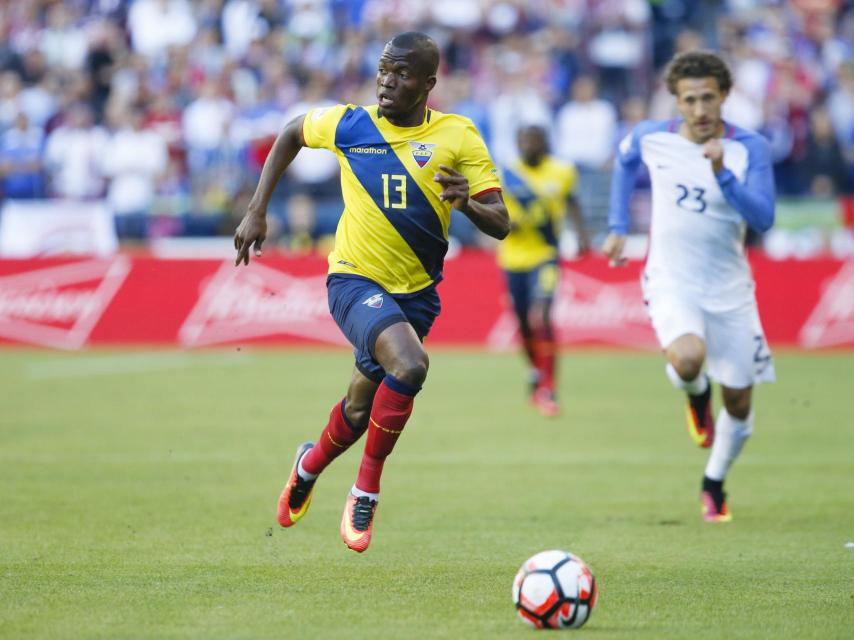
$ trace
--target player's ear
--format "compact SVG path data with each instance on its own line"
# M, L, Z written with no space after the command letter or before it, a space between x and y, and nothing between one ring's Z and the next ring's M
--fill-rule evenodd
M426 91L431 91L435 86L438 78L434 75L432 75L427 77L425 84Z

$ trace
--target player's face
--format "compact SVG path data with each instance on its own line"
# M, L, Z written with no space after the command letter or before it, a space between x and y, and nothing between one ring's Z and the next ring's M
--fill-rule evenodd
M718 135L722 132L721 107L727 94L720 90L717 80L713 77L704 78L683 78L676 83L677 107L684 119L689 137L696 143L701 144Z
M379 60L377 76L377 96L380 113L392 121L401 120L412 114L425 104L429 92L435 84L436 76L424 72L416 51L398 48L389 44L385 48Z
M547 143L545 133L540 127L527 127L520 130L517 138L520 155L525 163L531 165L538 164L547 151Z

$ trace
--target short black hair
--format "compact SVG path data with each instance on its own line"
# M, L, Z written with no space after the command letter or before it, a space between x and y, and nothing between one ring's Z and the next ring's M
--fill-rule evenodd
M439 65L439 50L435 41L429 36L421 32L410 31L396 35L388 44L398 48L411 50L418 54L419 62L423 66L423 70L429 75L436 75Z
M691 51L678 54L671 60L665 71L665 79L668 90L672 95L678 95L676 90L678 81L687 78L699 79L698 78L714 77L717 81L720 90L725 93L729 91L732 86L732 76L727 66L719 56L709 51Z

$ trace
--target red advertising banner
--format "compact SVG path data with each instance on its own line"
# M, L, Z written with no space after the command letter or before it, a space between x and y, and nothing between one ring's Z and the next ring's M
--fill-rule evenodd
M52 348L77 349L87 345L171 345L190 348L227 344L264 343L347 344L328 312L325 285L326 260L319 257L266 256L245 267L234 267L230 261L159 259L153 257L120 255L103 259L0 260L0 343L37 345ZM763 325L770 344L813 348L854 347L854 260L773 261L759 255L751 257ZM657 348L643 302L639 282L641 263L630 263L622 268L610 269L604 259L593 257L565 264L553 313L560 341L566 345L610 345L635 348ZM515 344L516 332L502 277L491 254L471 250L446 261L445 280L439 287L443 310L428 339L430 344L484 346L501 350Z

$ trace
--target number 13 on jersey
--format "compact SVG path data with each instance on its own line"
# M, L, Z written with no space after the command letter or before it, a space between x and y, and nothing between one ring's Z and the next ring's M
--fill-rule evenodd
M407 205L407 176L404 174L386 174L382 174L383 192L383 205L385 208L398 209L405 209ZM390 190L399 194L393 203L390 195Z

